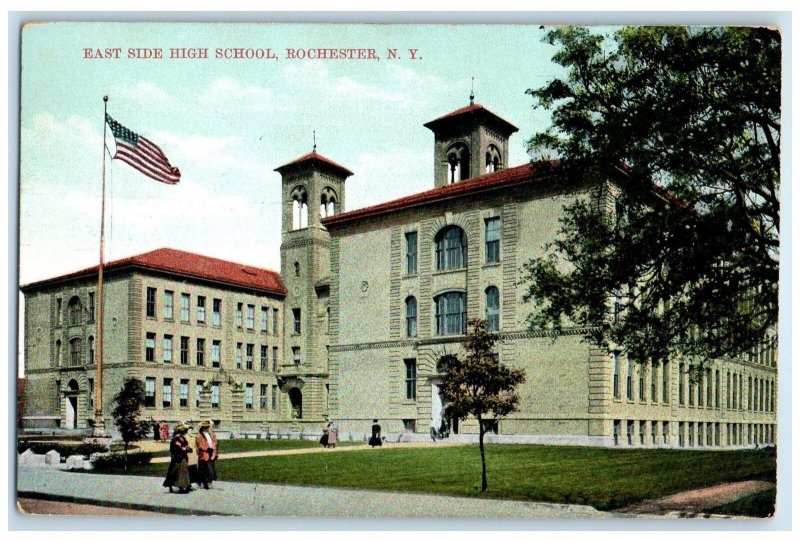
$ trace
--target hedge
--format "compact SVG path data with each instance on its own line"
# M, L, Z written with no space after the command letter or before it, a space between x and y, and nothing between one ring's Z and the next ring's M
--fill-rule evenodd
M81 455L87 457L94 453L103 452L107 452L109 448L105 445L96 443L89 443L81 442L77 443L44 441L27 441L23 440L18 442L17 449L18 453L21 453L28 449L32 449L33 453L41 455L53 450L57 451L62 457L67 457L71 455Z
M95 470L105 471L120 470L124 469L125 461L124 453L112 453L108 454L103 454L99 456L92 462ZM153 456L151 452L129 452L128 457L128 466L132 466L149 464Z

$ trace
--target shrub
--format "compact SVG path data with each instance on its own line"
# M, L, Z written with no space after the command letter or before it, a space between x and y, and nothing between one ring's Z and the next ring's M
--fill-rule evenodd
M36 454L45 454L51 450L55 450L63 457L74 455L90 456L92 453L105 452L109 449L105 445L96 443L72 442L34 441L18 441L17 452L21 453L30 448Z
M106 453L97 456L93 462L94 469L98 471L108 471L121 470L125 469L125 456L121 453ZM153 456L151 452L134 452L128 454L128 466L149 464Z

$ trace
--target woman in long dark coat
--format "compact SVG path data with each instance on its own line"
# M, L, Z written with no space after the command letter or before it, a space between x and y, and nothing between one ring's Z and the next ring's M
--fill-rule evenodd
M170 443L170 449L171 459L166 477L162 485L169 488L171 494L173 491L173 486L177 487L180 493L188 493L191 488L188 466L188 454L192 452L188 441L185 436L189 429L185 425L181 424L175 428L174 435Z

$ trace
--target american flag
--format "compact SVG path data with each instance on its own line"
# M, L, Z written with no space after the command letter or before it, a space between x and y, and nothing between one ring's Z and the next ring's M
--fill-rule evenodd
M156 145L142 136L127 128L106 114L106 120L116 141L116 153L113 158L120 159L149 177L158 181L168 184L178 184L181 175L179 170L171 165L162 150Z

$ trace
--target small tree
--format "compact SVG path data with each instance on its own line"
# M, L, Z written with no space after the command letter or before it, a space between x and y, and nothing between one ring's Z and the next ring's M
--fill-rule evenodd
M468 331L463 344L466 354L463 360L454 356L450 358L440 385L440 392L447 405L446 410L449 416L464 421L470 414L477 419L479 426L479 444L482 466L482 493L488 488L487 480L484 437L489 427L483 422L488 413L496 420L517 410L519 398L514 389L525 380L523 369L508 367L500 363L494 351L497 336L487 330L485 321L478 319L471 319L468 323Z
M143 382L136 378L127 378L123 386L114 398L115 406L113 413L115 425L120 432L124 443L125 470L127 470L129 443L143 438L149 433L149 426L148 422L140 419L140 411L145 402L145 387Z

